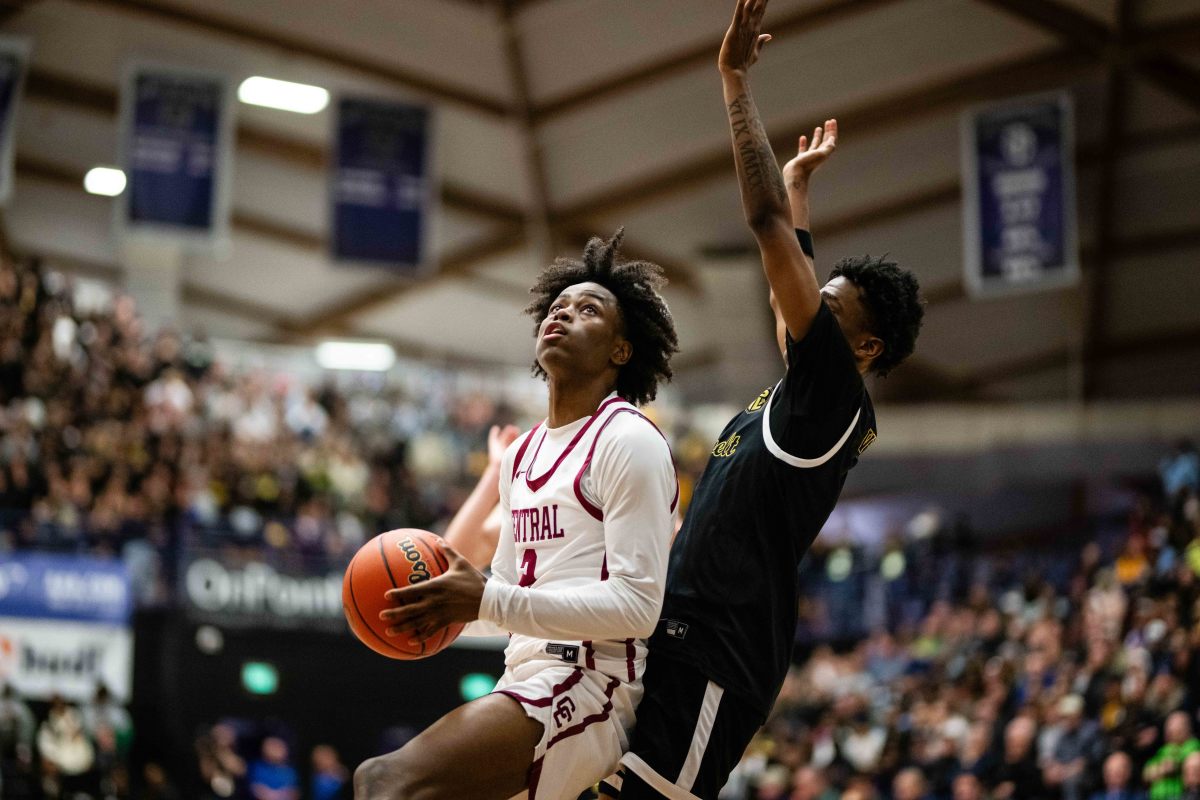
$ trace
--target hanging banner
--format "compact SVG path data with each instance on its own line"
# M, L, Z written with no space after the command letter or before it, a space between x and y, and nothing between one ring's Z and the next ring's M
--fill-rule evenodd
M965 283L971 295L977 297L1071 285L1078 281L1079 270L1075 196L1073 113L1068 93L1023 98L966 112L962 120L964 245Z
M29 60L30 46L27 40L0 36L0 205L6 204L12 192L13 168L16 132L16 116Z
M215 73L138 63L127 69L121 95L121 165L128 183L117 204L118 228L130 232L161 234L174 239L209 242L227 238L229 219L230 152L232 137L232 97L227 79Z
M390 267L414 275L429 261L431 223L435 212L436 185L432 174L433 116L428 108L374 100L342 98L338 102L334 136L335 146L331 177L332 256L335 260Z
M0 565L0 684L11 683L20 695L43 700L57 693L76 700L90 699L101 680L121 702L129 700L132 671L132 634L129 627L133 603L128 573L121 561L57 555L9 553Z

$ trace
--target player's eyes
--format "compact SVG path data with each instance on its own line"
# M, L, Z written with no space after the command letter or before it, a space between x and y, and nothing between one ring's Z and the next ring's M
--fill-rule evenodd
M589 311L594 314L598 311L597 307L589 304L584 307L583 311Z

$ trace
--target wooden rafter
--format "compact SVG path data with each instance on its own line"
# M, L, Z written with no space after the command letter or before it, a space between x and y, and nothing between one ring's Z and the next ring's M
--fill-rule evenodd
M1081 49L1106 63L1118 68L1127 63L1141 77L1187 103L1194 109L1200 110L1200 73L1179 59L1156 48L1140 47L1136 40L1108 27L1089 15L1058 0L977 0L1015 16L1054 34L1070 45ZM1177 21L1178 26L1196 25L1195 17Z
M550 202L544 155L534 123L530 85L518 26L516 22L516 3L512 0L501 0L498 10L499 22L513 99L513 112L520 130L525 171L532 196L532 204L527 221L529 231L543 262L549 262L555 249L550 224Z
M428 281L397 279L371 287L349 297L340 299L327 308L296 322L289 330L290 334L302 337L349 330L353 318L392 302L416 288L427 285ZM464 276L481 261L521 248L525 243L524 231L520 225L500 226L491 234L448 253L440 260L437 273L440 279Z
M845 129L870 131L874 134L906 126L919 119L957 109L969 104L1024 91L1031 91L1059 85L1084 73L1091 68L1088 58L1069 48L1055 48L998 64L972 70L939 81L870 101L848 109L826 109L828 113L807 115L802 121L771 128L772 141L793 143L826 117L836 116ZM560 208L555 215L556 224L580 223L590 217L644 204L731 174L731 161L727 143L683 164L676 164Z
M633 91L670 76L696 68L712 66L723 38L719 36L652 63L600 79L592 83L568 91L539 103L534 112L534 120L539 124L617 95ZM816 5L810 6L786 16L768 20L767 29L776 40L809 32L823 26L874 10L898 0L827 0Z
M80 2L112 8L124 13L203 31L213 34L324 62L335 67L383 81L430 98L493 117L507 117L509 109L507 104L473 88L455 84L415 70L398 67L393 62L352 54L343 48L293 36L219 14L152 0L75 0Z

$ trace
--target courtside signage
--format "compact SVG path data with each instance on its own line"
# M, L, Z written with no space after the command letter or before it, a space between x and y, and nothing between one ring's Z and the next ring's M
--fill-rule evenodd
M343 570L323 570L316 574L296 574L262 562L252 561L235 565L198 551L186 559L181 578L181 591L189 616L196 620L234 627L318 627L340 632L346 629L341 600Z
M52 620L36 620L0 617L0 684L9 683L21 696L45 700L56 694L78 702L93 698L98 683L104 683L119 702L128 702L131 695L133 636L128 627Z
M1066 92L1022 98L965 112L962 121L964 254L965 282L971 296L980 297L1071 285L1078 281L1079 271L1074 168L1074 133L1072 103Z
M28 40L0 36L0 204L5 204L11 195L14 154L14 142L16 135L16 115L29 59L30 47Z
M133 602L129 578L122 561L48 554L18 554L9 554L0 565L0 618L49 619L127 625L132 614Z
M433 116L430 108L368 99L343 97L338 100L334 134L335 146L330 182L332 256L336 261L394 268L409 274L417 273L429 261L430 231L436 207L436 183L433 176Z
M118 230L156 235L197 243L208 243L228 239L230 175L230 148L232 133L232 92L227 78L216 73L140 62L129 65L125 71L121 97L121 165L127 176L127 185L116 205Z

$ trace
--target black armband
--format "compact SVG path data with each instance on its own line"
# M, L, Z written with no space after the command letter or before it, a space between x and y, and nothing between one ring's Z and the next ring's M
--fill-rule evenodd
M813 240L811 233L807 230L796 228L795 232L802 250L810 259L815 258Z

